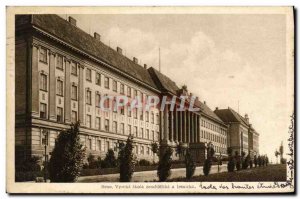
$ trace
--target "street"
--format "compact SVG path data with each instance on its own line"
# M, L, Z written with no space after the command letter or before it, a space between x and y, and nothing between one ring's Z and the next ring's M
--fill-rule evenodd
M77 182L80 183L89 182L87 183L94 182L118 182L119 180L119 175L118 173L116 174L101 175L93 176L83 176L78 178ZM157 170L153 170L151 171L135 172L132 178L132 182L141 182L158 181L157 172ZM185 168L181 168L177 169L171 169L172 173L171 174L170 179L175 178L181 177L185 177L186 173L185 174L186 170ZM194 176L201 175L203 175L203 167L201 166L202 167L197 167L195 171ZM210 174L219 172L218 171L218 166L215 165L211 167L211 169ZM224 164L220 167L220 172L224 172L227 171L227 166L228 165Z

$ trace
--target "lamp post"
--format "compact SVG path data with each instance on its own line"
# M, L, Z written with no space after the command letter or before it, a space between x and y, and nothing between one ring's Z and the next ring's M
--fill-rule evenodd
M44 181L47 182L47 176L46 171L47 167L46 169L47 165L47 153L48 137L48 132L45 128L44 130L43 128L42 133L44 137L43 139L44 149L44 154L45 158L44 165Z

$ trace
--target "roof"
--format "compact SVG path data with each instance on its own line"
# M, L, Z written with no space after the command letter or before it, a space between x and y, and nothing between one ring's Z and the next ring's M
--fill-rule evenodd
M41 29L67 43L91 55L104 62L125 73L141 81L154 88L157 88L155 83L146 69L128 58L122 55L102 42L96 39L90 35L79 28L71 24L64 19L56 15L49 14L43 15L32 15L31 23L37 27Z
M202 113L203 114L214 119L219 122L223 124L224 124L223 120L219 117L205 104L200 101L195 101L197 107L198 106L199 106Z
M242 123L247 126L251 125L247 122L245 118L240 115L235 111L229 107L228 109L219 109L214 111L217 116L222 119L225 123L234 122L238 122Z
M176 94L179 89L179 88L174 81L173 81L168 77L154 68L152 67L151 66L148 70L151 75L156 83L156 86L162 91L166 92L168 91L176 95Z

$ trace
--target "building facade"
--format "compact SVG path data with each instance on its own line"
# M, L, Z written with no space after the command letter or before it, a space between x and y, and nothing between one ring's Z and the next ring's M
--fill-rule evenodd
M258 152L258 134L253 128L249 130L249 125L240 118L236 123L226 119L217 111L213 111L204 103L187 91L186 87L179 88L174 81L154 68L140 65L137 58L130 59L123 55L121 48L113 49L101 42L101 37L97 32L92 36L79 29L76 25L76 20L69 16L68 22L56 15L18 15L16 19L15 48L16 99L15 108L15 138L16 158L31 156L49 157L55 144L55 140L61 131L69 128L71 123L80 122L80 139L88 154L104 157L108 150L112 149L117 153L119 142L125 141L131 133L134 138L134 152L138 159L158 160L157 155L152 152L151 147L152 143L158 143L162 149L170 145L174 150L173 159L185 159L182 155L176 153L176 148L180 145L185 148L189 147L196 161L203 161L206 156L206 147L211 144L214 148L217 156L226 156L228 145L239 151L253 150ZM139 97L143 103L147 102L150 96L154 96L163 101L170 102L174 100L174 106L168 103L164 109L157 105L149 110L137 109L130 110L128 106L122 108L105 111L100 108L101 99L108 96L113 96L104 102L104 107L113 107L117 96L127 96L131 101ZM198 108L197 112L187 110L191 106ZM184 97L184 111L180 109Z
M228 109L220 109L216 108L215 112L224 122L224 123L228 125L228 147L231 147L233 150L233 154L237 152L241 155L243 151L244 152L251 155L251 156L255 155L259 153L258 148L258 144L259 134L254 130L252 126L249 122L249 118L247 114L246 113L245 118L231 108L229 106Z

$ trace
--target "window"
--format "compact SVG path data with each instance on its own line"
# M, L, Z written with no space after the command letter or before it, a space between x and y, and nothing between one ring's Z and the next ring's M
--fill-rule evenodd
M122 106L121 108L120 106L120 111L121 115L124 115L124 106Z
M133 110L134 118L137 119L137 108L134 108Z
M139 91L135 90L134 91L134 96L132 97L136 98L138 94L137 92Z
M146 122L149 122L149 112L147 111L145 112L146 116Z
M74 63L72 63L71 66L71 74L73 75L77 75L77 65Z
M124 84L120 84L120 94L124 94Z
M106 141L106 150L107 152L110 148L110 144L109 141Z
M89 128L91 128L91 115L86 115L86 126Z
M96 107L100 107L100 104L101 98L99 93L96 93L95 99L95 103Z
M155 137L153 129L151 132L152 138L154 141L155 139Z
M117 81L114 80L113 83L113 91L116 92L117 92Z
M120 126L120 133L123 134L124 134L124 123L121 123Z
M140 137L143 138L144 138L144 130L145 129L141 128L140 133Z
M47 75L43 74L41 74L40 79L40 89L46 91L47 91Z
M101 128L101 122L100 117L96 117L95 126L96 129L100 130Z
M143 110L141 110L140 113L140 120L144 121L143 120L144 116L143 114Z
M115 133L117 133L117 122L115 121L113 121L112 127L112 131Z
M130 97L131 97L131 89L128 85L127 90L127 96Z
M63 81L59 80L57 80L57 95L63 96Z
M105 119L105 131L109 131L109 120L107 119Z
M87 68L86 71L86 79L87 81L91 81L91 70Z
M89 145L88 147L91 151L92 149L92 139L89 139L88 143Z
M151 123L155 124L154 123L154 114L155 113L151 112Z
M147 155L150 155L150 147L147 147Z
M63 57L60 55L58 55L57 58L57 66L55 66L59 69L63 70Z
M156 140L159 140L160 136L159 138L159 132L157 132L156 135Z
M72 111L71 115L71 119L72 123L78 122L77 121L77 112L76 111Z
M47 115L47 105L43 103L40 103L40 118L46 119Z
M137 137L137 127L135 125L133 131L133 136Z
M77 100L77 86L76 85L72 85L71 90L71 96L72 100Z
M144 146L139 147L141 148L141 154L144 155Z
M130 136L131 132L131 125L128 125L128 133Z
M160 120L158 112L156 115L156 124L158 124L159 126Z
M130 106L128 106L127 109L127 113L128 117L131 117L131 111L132 113Z
M101 75L98 73L96 73L96 83L97 85L101 85Z
M41 49L40 47L40 57L39 57L41 62L43 62L47 63L47 49L46 49L42 47Z
M109 79L110 78L106 77L105 76L104 83L105 88L109 89Z
M149 129L146 129L146 138L149 139Z
M60 107L58 107L57 110L57 122L63 122L63 109Z
M98 151L101 151L102 147L102 145L101 140L99 140L97 141Z
M87 90L86 93L86 103L90 105L91 105L91 91Z

